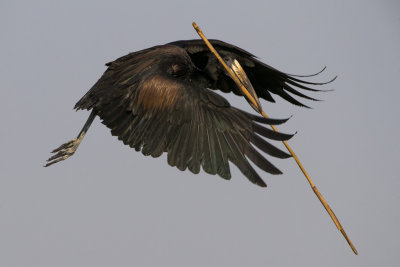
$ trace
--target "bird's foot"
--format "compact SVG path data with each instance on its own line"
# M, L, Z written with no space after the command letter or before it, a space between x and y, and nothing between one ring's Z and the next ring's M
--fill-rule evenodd
M47 167L51 165L66 159L73 155L77 149L82 139L80 138L74 138L74 139L68 142L53 150L51 153L56 153L56 154L49 158L44 166L45 167Z

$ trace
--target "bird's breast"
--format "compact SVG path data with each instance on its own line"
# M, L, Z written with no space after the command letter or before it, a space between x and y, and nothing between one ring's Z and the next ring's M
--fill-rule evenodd
M143 86L138 90L137 101L140 106L145 110L162 110L171 109L175 105L178 100L180 96L181 89L180 85L171 79L166 78L162 76L156 75L151 78L147 79Z

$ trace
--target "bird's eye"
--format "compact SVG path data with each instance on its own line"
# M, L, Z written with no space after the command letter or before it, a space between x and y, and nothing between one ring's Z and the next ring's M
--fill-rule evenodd
M185 67L179 64L173 64L171 68L172 70L172 75L176 77L181 77L185 75L186 71Z

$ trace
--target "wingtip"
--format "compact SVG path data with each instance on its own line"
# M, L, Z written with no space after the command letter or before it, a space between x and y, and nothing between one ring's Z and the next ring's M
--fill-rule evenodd
M257 185L261 187L266 188L267 186L267 184L262 180L260 180L256 182Z
M296 135L297 135L298 132L296 130L296 132L292 134L288 134L288 136L291 136L287 139L283 141L286 141L291 139Z
M326 70L327 66L324 66L321 70L315 73L308 75L297 75L285 73L288 75L294 77L298 77L303 78L312 77L318 75L324 71Z

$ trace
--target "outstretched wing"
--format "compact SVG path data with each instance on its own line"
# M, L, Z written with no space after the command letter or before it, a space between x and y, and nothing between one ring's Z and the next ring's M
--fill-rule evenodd
M308 82L300 79L297 77L309 77L319 74L320 72L313 75L305 76L300 76L288 74L280 71L260 61L252 54L236 46L217 40L209 40L222 57L226 59L237 59L243 67L249 78L255 90L258 97L262 98L271 102L276 102L270 93L278 95L289 102L295 105L308 107L299 101L291 95L310 100L317 100L302 93L301 90L312 91L321 91L316 89L311 88L310 85L321 85L327 83L318 83ZM240 91L235 84L222 68L213 55L201 39L188 40L172 42L171 44L184 48L190 55L195 65L202 69L207 66L208 68L213 67L219 70L220 74L217 79L213 89L218 89L225 92L233 92L238 95L242 95Z
M285 158L291 156L268 143L265 138L276 140L288 140L292 135L277 133L265 128L263 124L279 124L287 121L262 118L234 108L222 97L208 89L199 86L197 72L185 50L175 46L163 46L135 53L109 64L109 68L95 85L76 105L76 109L89 109L93 108L111 132L126 144L146 155L157 157L166 151L169 164L181 170L189 169L192 173L198 173L201 166L208 174L216 174L228 180L231 176L229 162L234 163L250 181L261 186L267 186L250 164L249 160L263 170L272 174L282 173L262 155L256 148L274 157ZM170 64L175 72L170 73Z

